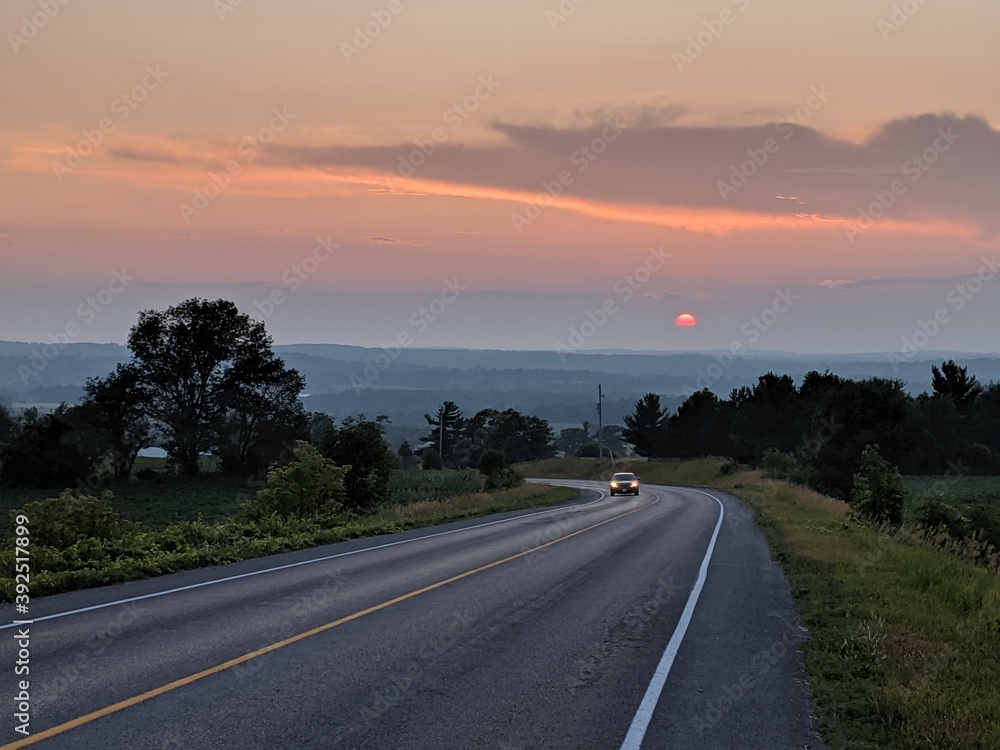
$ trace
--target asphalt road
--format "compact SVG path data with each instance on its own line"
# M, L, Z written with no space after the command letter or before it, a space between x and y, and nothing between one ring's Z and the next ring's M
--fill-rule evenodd
M644 486L640 496L608 498L602 482L553 482L583 488L579 501L556 509L516 512L99 589L49 597L32 602L30 633L31 746L42 748L214 749L327 748L763 748L819 748L799 647L803 637L787 584L740 502L722 493ZM15 732L17 630L8 625L0 631L4 710L1 741L13 744L24 738ZM9 604L0 609L0 623L11 623L16 614Z

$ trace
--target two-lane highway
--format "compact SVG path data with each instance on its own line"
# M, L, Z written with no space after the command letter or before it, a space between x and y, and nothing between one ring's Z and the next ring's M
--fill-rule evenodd
M105 588L56 596L33 602L31 634L32 735L26 739L15 733L11 710L3 728L4 748L435 748L818 748L798 645L803 639L787 585L739 501L719 493L646 486L638 497L608 498L604 482L557 482L582 489L579 501L558 508L505 514ZM0 629L5 698L16 695L14 628ZM1 623L15 619L11 606L4 606Z

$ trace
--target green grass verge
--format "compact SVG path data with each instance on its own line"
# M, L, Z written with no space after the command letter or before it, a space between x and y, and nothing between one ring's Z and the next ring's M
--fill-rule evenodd
M721 488L740 497L751 507L776 559L785 570L810 637L803 647L811 686L816 697L820 731L832 749L885 748L904 750L994 750L1000 747L1000 579L996 574L903 537L891 537L877 529L850 521L846 505L799 486L767 480L755 471L721 475L724 462L716 462L715 476L708 461L692 462L688 469L668 462L651 462L635 471L648 482L684 483L677 478L688 473L696 478L688 484ZM553 461L539 468L550 477L560 476L560 465ZM608 467L594 466L584 478L606 478ZM577 459L567 460L561 475L568 477L578 469ZM531 465L521 467L527 476L533 476Z
M506 511L560 504L576 497L575 490L537 485L525 485L514 489L457 496L441 500L386 507L371 516L339 518L327 523L312 519L268 519L258 522L229 520L209 525L201 520L187 520L172 524L163 529L141 529L117 539L104 540L87 538L65 549L31 546L31 589L33 598L49 594L146 578L179 571L232 562L357 538L394 533L403 530ZM14 550L8 545L0 554L0 569L6 573L0 581L0 600L8 602L13 600L14 583L5 571L14 571Z

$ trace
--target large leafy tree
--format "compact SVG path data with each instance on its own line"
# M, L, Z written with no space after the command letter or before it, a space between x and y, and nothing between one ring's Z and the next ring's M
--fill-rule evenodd
M345 479L346 492L345 505L354 510L369 510L375 506L386 501L388 497L388 483L391 472L401 464L384 439L383 426L384 419L369 420L362 413L354 417L345 418L339 427L333 427L327 433L321 445L322 454L339 466L348 467Z
M676 412L667 422L667 441L666 455L674 457L689 458L707 456L733 456L731 433L732 409L730 403L721 401L707 388L691 394L678 408Z
M668 414L667 410L661 406L659 394L647 393L635 405L633 413L624 417L625 428L622 432L622 440L633 446L635 453L644 457L660 457L664 455Z
M286 368L282 360L272 357L266 360L241 363L247 372L238 374L238 379L245 385L227 394L227 414L220 435L220 452L224 471L231 473L248 470L263 472L295 441L310 435L309 418L297 397L304 386L304 380L296 370Z
M235 441L244 456L249 446L259 435L262 424L279 417L302 413L297 399L305 380L271 352L272 341L263 324L240 312L232 301L194 298L162 311L150 310L142 311L138 322L130 331L128 342L147 414L162 425L167 437L167 450L184 474L197 474L199 455L214 449L225 439Z
M139 452L150 443L152 427L143 407L143 396L137 369L129 364L119 364L114 372L103 378L89 378L85 386L85 395L81 406L94 416L95 425L102 433L112 473L116 479L128 478Z
M808 415L804 414L799 401L799 394L793 379L787 375L778 376L772 371L760 377L753 388L744 387L734 391L729 398L733 413L732 438L735 457L755 464L759 463L765 450L769 448L788 453L793 452L799 445L806 427Z
M806 467L810 485L822 492L846 499L852 490L852 477L859 470L863 451L868 444L878 444L887 461L896 466L903 465L910 459L917 445L918 435L914 418L913 399L907 394L903 382L896 379L870 378L862 381L845 380L827 390L813 415L814 450L810 451Z
M80 485L93 470L95 457L93 453L82 450L72 423L70 408L63 404L50 414L40 415L36 409L30 409L24 415L20 427L11 437L0 453L3 483L10 486L49 488L72 488Z
M580 428L574 427L562 429L555 441L555 448L560 451L564 452L566 456L576 456L584 446L591 444L595 439L590 430L591 426L586 420Z
M486 452L495 451L501 453L509 464L547 458L555 456L554 437L548 421L538 417L523 414L513 409L504 410L484 409L467 421L465 429L469 454L466 463L476 467Z

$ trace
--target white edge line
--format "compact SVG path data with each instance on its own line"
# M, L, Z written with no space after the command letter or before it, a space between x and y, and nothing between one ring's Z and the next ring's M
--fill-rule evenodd
M450 530L340 553L207 581L143 595L109 602L33 618L34 623L71 616L101 609L164 596L209 586L316 563L438 537L472 530L546 514L565 511L575 508L582 508L598 502L606 496L602 491L592 487L569 487L575 489L599 492L599 497L592 501L573 506L556 508ZM0 625L0 630L14 628L17 622Z
M690 488L671 488L680 489L705 495L712 498L719 504L720 512L713 534L700 568L698 576L673 634L665 650L633 719L628 732L621 746L621 750L640 750L647 729L691 620L706 579L709 566L724 516L724 504L716 497L706 492Z

